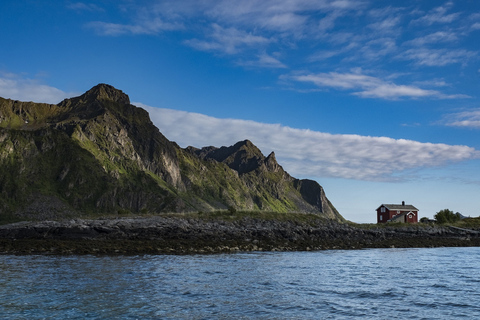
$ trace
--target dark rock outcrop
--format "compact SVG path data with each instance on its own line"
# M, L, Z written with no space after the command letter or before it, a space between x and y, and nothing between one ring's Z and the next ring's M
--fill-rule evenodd
M158 216L151 218L132 218L89 220L75 219L64 221L24 222L8 225L0 226L0 253L53 253L57 254L74 253L125 253L129 254L150 253L203 253L245 251L273 251L379 248L437 247L442 246L480 246L480 232L473 230L465 230L438 226L384 227L375 227L367 229L323 219L313 220L306 222L270 220L247 218L232 221L191 218L183 218L171 216Z

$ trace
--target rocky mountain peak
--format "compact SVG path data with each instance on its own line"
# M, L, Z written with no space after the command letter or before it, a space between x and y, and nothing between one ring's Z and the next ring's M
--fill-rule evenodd
M231 153L236 153L241 151L244 152L247 157L252 158L250 157L255 157L259 159L264 159L264 156L258 147L255 145L249 140L244 140L239 142L238 142L230 148Z
M272 171L273 172L277 172L281 170L282 168L278 163L275 156L275 153L272 151L267 157L265 160L265 164L268 170Z
M212 147L205 147L201 149L190 148L189 151L197 155L202 159L212 159L227 164L230 168L235 170L241 174L249 172L254 170L261 166L265 158L259 149L249 140L245 140L235 143L237 144L227 147L224 146L220 148Z
M81 96L81 99L85 101L93 101L97 100L99 101L103 100L107 100L123 104L130 104L130 100L128 95L110 85L106 84L99 84L89 90Z

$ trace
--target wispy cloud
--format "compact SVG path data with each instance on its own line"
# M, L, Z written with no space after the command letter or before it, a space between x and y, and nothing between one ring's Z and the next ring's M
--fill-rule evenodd
M251 0L234 2L226 0L214 1L206 1L208 15L223 22L233 23L244 26L249 27L255 26L263 29L277 32L286 33L299 37L316 30L318 26L330 28L334 20L343 12L353 11L364 6L364 1L340 0L271 0L259 1ZM317 25L316 20L314 16L320 13L324 13L324 22Z
M477 56L478 52L471 51L463 49L439 49L421 48L416 49L409 49L397 56L398 59L413 60L417 65L426 66L443 66L456 63L465 64L471 59Z
M397 51L396 41L392 38L380 38L376 39L373 39L365 42L357 51L357 57L353 56L352 61L359 60L357 59L372 61L378 60L383 58L388 55Z
M423 46L427 44L432 44L446 42L451 42L455 41L459 39L457 33L450 31L438 31L421 37L418 37L409 41L404 42L404 45L419 46Z
M363 180L389 180L402 179L402 171L447 165L452 162L465 161L480 157L480 152L468 146L425 143L409 140L353 135L332 134L283 126L279 124L269 124L246 120L230 119L220 119L200 114L174 110L149 107L135 102L148 111L153 122L167 137L184 147L191 145L198 147L211 145L220 146L229 146L240 140L249 139L261 149L265 154L274 151L281 165L292 175L300 177L336 177Z
M259 36L234 28L224 28L217 24L212 24L212 31L209 36L209 40L204 40L194 39L185 41L186 44L195 48L198 50L207 51L213 51L222 52L228 54L233 54L237 53L243 49L254 46L265 45L274 40Z
M348 70L361 65L365 68L374 69L380 74L387 72L396 73L405 70L407 64L413 66L410 83L428 80L421 69L453 65L468 66L478 59L479 53L463 42L479 24L477 14L455 11L454 3L449 1L426 12L412 11L410 7L378 6L369 1L337 0L248 0L240 1L218 0L185 0L180 2L173 0L158 0L150 2L122 2L127 9L123 11L124 22L96 21L88 23L87 27L104 36L139 35L152 35L176 30L180 42L196 50L205 51L231 60L232 64L250 68L291 69L291 74L303 69L304 75L294 80L298 82L311 82L322 88L343 88L335 84L341 77L345 78L353 75L327 72L333 70ZM425 89L411 84L399 84L377 78L365 76L347 90L360 97L391 99L406 98L420 98L449 99L467 97L460 94L444 94L438 91ZM84 7L83 1L71 5L80 8ZM332 80L334 84L327 85L322 79Z
M95 4L91 3L79 2L76 2L72 3L68 3L66 8L78 11L89 11L93 12L95 11L102 12L105 10L104 9Z
M273 43L272 39L282 39L286 41L287 45L291 45L293 39L302 39L306 36L317 36L319 31L334 27L334 20L346 12L353 12L364 5L364 1L340 0L323 0L319 1L307 0L268 0L264 1L250 0L233 2L226 0L212 0L198 1L194 0L176 1L164 0L142 5L130 3L128 8L130 19L127 23L121 23L106 21L95 21L88 23L87 27L93 29L98 35L115 36L130 34L155 34L170 30L178 30L185 28L197 36L183 41L184 43L198 50L234 54L240 53L242 46L256 47L260 52L265 51L265 43ZM319 13L323 16L320 22L316 20ZM77 7L85 7L78 2Z
M449 1L445 5L437 7L433 9L426 14L419 18L412 21L412 23L417 24L422 24L431 25L437 23L443 24L450 23L454 21L459 18L460 14L459 12L451 13L447 13L451 8L453 6L453 2Z
M61 102L63 99L77 95L77 93L65 92L56 88L43 84L40 80L32 79L26 79L14 74L0 73L0 97L16 100L25 101L31 101L43 103L50 103L54 104Z
M459 112L450 114L446 116L444 122L446 126L460 127L469 128L480 129L480 108L476 109Z
M418 85L432 87L446 87L451 86L449 83L445 82L446 81L442 78L433 78L435 79L431 79L423 81L417 81L413 84Z
M383 19L372 23L367 26L369 28L375 32L375 33L388 34L397 34L401 33L400 26L401 18L398 16L390 16L388 17Z
M166 22L159 18L155 19L146 21L136 24L124 24L110 23L99 21L94 21L87 24L86 27L95 30L96 34L107 36L116 36L128 34L156 34L163 31L167 31L178 30L182 29L182 24Z
M239 65L250 67L274 68L287 68L287 66L279 60L276 58L266 53L261 53L263 54L258 55L256 60L243 61L239 61Z
M150 32L160 32L166 29L147 27L152 24L157 25L159 20L165 25L175 24L179 21L201 17L209 19L220 25L236 26L237 29L249 30L256 29L266 30L298 37L302 37L306 33L318 31L318 26L314 16L321 12L328 14L325 21L330 27L337 16L342 12L354 10L364 6L364 2L348 0L323 0L319 1L305 0L268 0L262 1L250 0L233 2L228 0L207 0L203 1L187 0L181 2L165 0L142 5L130 3L128 9L132 14L134 23L120 24L108 22L96 22L92 25L99 29L115 26L115 30L121 29L125 33L132 33L139 34L138 29L146 29ZM70 4L70 8L85 9L91 6L83 3ZM104 32L108 35L115 35L115 33ZM333 10L335 14L330 14Z
M371 76L359 73L343 73L331 72L329 73L306 74L300 75L294 75L286 77L298 82L302 82L311 83L320 88L330 88L353 91L352 94L365 98L397 99L402 98L414 98L431 97L439 99L466 98L469 96L453 95L447 95L435 90L427 90L411 85L400 85Z

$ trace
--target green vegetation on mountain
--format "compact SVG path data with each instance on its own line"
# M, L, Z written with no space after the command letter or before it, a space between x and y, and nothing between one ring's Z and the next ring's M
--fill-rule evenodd
M322 187L312 180L299 180L292 177L277 163L273 151L267 158L248 139L229 147L183 148L170 141L154 126L145 110L131 105L127 95L109 85L100 84L78 97L67 99L56 105L16 101L0 98L0 220L60 218L123 212L140 213L185 212L207 212L226 209L288 213L294 212L316 214L328 219L344 220L326 197Z

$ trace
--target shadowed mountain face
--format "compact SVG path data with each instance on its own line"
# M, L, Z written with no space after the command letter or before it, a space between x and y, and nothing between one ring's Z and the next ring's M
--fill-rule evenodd
M263 210L268 211L314 213L329 219L339 220L343 219L327 199L321 186L310 180L299 180L292 177L277 163L273 151L267 158L248 139L229 147L182 148L167 139L152 123L147 112L130 104L129 96L107 84L99 84L81 96L65 100L57 105L15 101L0 98L0 215L11 215L27 219L40 219L78 216L85 214L99 214L119 212L141 212L145 213L205 211L233 208L240 210Z

